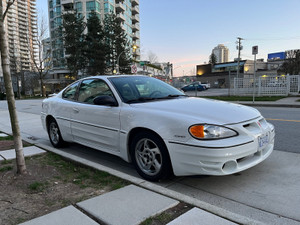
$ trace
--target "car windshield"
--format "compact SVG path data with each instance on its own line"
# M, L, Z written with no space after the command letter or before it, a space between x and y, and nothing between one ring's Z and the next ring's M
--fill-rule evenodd
M164 82L154 78L149 77L137 76L123 77L113 77L109 79L117 90L123 101L127 103L137 103L156 100L169 99L186 96L180 91Z

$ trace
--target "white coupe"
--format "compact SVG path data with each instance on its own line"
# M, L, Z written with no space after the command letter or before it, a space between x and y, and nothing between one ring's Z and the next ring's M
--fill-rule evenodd
M147 180L154 181L168 177L172 174L179 176L204 174L209 175L226 175L236 173L254 166L266 159L273 152L275 134L273 125L267 122L259 112L253 108L231 103L200 98L189 97L173 87L157 79L144 76L126 75L124 76L98 76L85 78L77 81L67 87L55 96L43 101L41 117L44 128L48 133L50 141L54 147L61 147L67 142L74 142L116 155L128 162L132 162L135 166L138 173Z

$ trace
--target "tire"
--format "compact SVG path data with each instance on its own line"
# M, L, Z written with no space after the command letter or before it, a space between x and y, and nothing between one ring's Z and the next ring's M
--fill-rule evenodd
M156 135L150 132L141 132L136 135L133 139L130 146L131 155L132 161L136 169L140 176L147 180L152 181L157 181L161 179L164 179L168 177L172 174L172 169L170 159L167 148L162 140Z
M63 139L57 123L55 120L56 119L50 119L48 125L48 133L49 139L52 145L57 148L62 147L64 147L66 143Z

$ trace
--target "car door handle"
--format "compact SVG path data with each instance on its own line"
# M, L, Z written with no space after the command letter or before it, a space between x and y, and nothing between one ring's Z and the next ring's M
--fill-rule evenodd
M79 113L79 109L77 108L73 108L74 113Z

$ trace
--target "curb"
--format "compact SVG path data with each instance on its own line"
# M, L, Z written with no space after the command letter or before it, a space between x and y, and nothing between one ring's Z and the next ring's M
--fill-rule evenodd
M180 201L182 201L195 206L201 209L228 220L239 224L252 225L261 225L265 223L263 223L235 213L229 211L202 201L180 193L175 191L173 191L153 183L144 180L140 178L134 177L125 173L119 171L82 158L73 155L46 145L42 144L34 144L37 146L45 150L52 152L61 156L67 159L90 167L99 170L104 171L110 174L118 177L128 181L138 186L146 189Z

